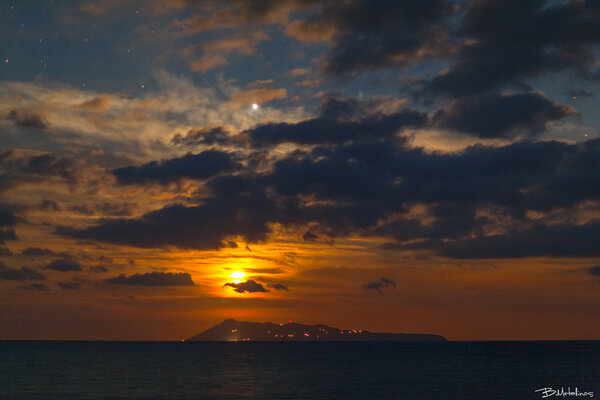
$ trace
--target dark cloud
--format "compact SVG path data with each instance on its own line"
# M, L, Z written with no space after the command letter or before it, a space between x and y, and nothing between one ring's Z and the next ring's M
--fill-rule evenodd
M394 135L403 128L412 127L421 127L428 121L425 113L409 109L387 113L377 110L377 106L382 106L376 102L361 102L351 99L328 97L323 102L320 116L296 123L270 123L257 126L242 133L243 136L247 136L253 147L269 146L289 142L304 144L312 144L343 143L353 141L384 139Z
M0 244L4 244L5 241L16 240L18 239L13 227L17 224L17 217L12 210L5 207L0 207Z
M14 226L17 222L17 218L15 214L9 209L8 208L0 207L0 227Z
M382 277L380 280L381 283L385 285L394 286L392 287L396 288L396 282L393 280L386 278Z
M33 247L29 247L23 250L19 253L23 256L34 257L57 256L57 257L68 258L72 256L69 253L65 252L56 252L52 250L45 248Z
M69 205L67 209L74 212L86 215L120 216L128 216L132 214L131 206L127 204L121 203L113 203L103 202L105 203L85 204L79 204Z
M142 184L151 182L166 183L176 181L183 178L192 179L205 179L225 171L230 171L237 168L237 164L230 153L215 150L208 150L198 154L189 154L179 158L159 161L155 161L139 166L131 166L115 169L113 172L119 184Z
M44 280L47 278L35 270L26 267L22 267L18 269L7 267L0 261L0 279L5 280Z
M439 111L434 115L433 120L438 126L483 138L511 137L523 133L530 136L534 136L543 132L548 122L561 119L568 116L577 114L576 110L547 99L541 94L537 92L530 93L508 94L489 94L464 98L454 101L450 107Z
M227 246L228 237L243 236L246 242L253 243L265 240L270 230L268 223L280 209L275 202L268 198L263 187L248 187L244 190L240 185L248 184L242 178L230 177L211 182L212 187L220 192L218 196L205 199L202 205L188 207L181 205L168 206L162 209L148 213L136 219L118 219L105 221L98 225L83 229L76 229L65 227L59 227L56 232L70 237L82 239L93 239L118 244L128 244L139 247L152 247L177 246L182 248L205 249L217 249Z
M596 266L591 267L587 269L588 273L595 276L600 276L600 265L596 265Z
M194 147L198 145L223 145L228 143L230 139L230 134L225 128L218 126L209 126L211 127L196 128L189 130L185 136L178 133L171 140L172 143L187 147Z
M271 289L278 290L289 291L289 288L285 285L278 283L274 283L276 284L269 284L268 287L273 288Z
M82 265L76 261L66 258L62 258L53 261L44 267L44 269L64 272L73 271L82 271Z
M561 208L569 208L584 201L600 199L597 183L600 179L600 139L573 145L554 141L534 142L521 142L499 147L477 145L455 153L429 153L419 149L405 147L403 142L383 140L338 145L318 146L307 152L296 152L276 162L270 171L258 173L249 171L233 176L222 175L208 180L205 187L211 194L195 206L172 205L137 218L106 220L84 229L58 227L58 233L77 239L92 239L115 244L148 247L176 246L181 248L210 249L222 248L234 237L242 237L248 244L266 240L272 222L294 227L331 238L353 234L385 236L403 242L418 239L436 240L449 239L455 240L472 236L479 237L490 219L480 215L480 211L498 213L501 218L508 216L526 222L528 210L547 212ZM429 222L405 214L412 204L425 204ZM305 199L316 199L308 204Z
M57 284L61 289L66 290L77 290L80 288L80 284L79 284L75 282L57 282Z
M430 224L424 224L420 218L399 218L382 224L375 229L376 233L383 236L392 237L399 241L406 241L418 238L440 239L445 238L460 238L466 236L472 232L479 232L488 220L485 218L476 216L476 208L473 204L465 203L460 204L452 203L432 205L427 211L427 215L435 218Z
M89 267L90 272L97 273L101 273L108 272L108 270L106 267L99 265L97 266L93 266Z
M17 240L17 237L15 232L14 229L9 227L10 228L4 228L0 229L0 244L4 244L5 242L6 241Z
M597 58L591 47L600 40L600 4L595 0L571 1L553 5L544 0L525 1L513 0L480 0L471 2L466 14L456 30L465 41L457 53L454 65L431 80L425 83L425 91L430 93L459 96L485 92L506 84L522 84L522 78L534 77L546 72L563 70L571 68L586 76L590 76Z
M585 90L568 90L568 95L574 98L574 99L578 97L581 98L590 98L594 96L593 93L589 92Z
M499 258L548 257L600 257L600 222L593 221L580 225L563 224L545 225L539 225L529 229L512 231L502 234L472 238L467 238L455 241L428 241L402 245L388 245L387 248L419 249L431 250L436 254L444 257L464 259Z
M383 294L382 290L381 289L385 287L391 286L395 288L396 288L396 284L393 280L386 278L382 277L379 281L370 282L368 283L362 284L362 288L368 290L374 290L378 292L379 294Z
M12 256L13 254L11 250L9 248L5 247L0 247L0 256Z
M258 283L253 280L247 280L249 281L237 283L233 282L225 283L222 287L232 287L236 293L243 293L268 292L268 290L264 288L262 284Z
M32 128L42 130L48 127L47 121L46 123L39 114L33 113L21 110L17 110L13 109L6 115L6 119L12 122L17 126L25 128Z
M19 286L19 288L25 290L44 291L49 291L50 289L50 287L43 283L33 283L33 284L21 286Z
M55 211L60 211L60 208L57 202L46 199L44 199L39 203L38 208L43 211L50 211L48 210Z
M375 1L361 0L355 1L323 2L321 7L303 19L294 21L288 26L286 33L301 40L329 40L329 50L326 56L324 70L331 74L343 74L390 67L402 67L429 55L443 53L446 31L445 19L453 14L454 8L451 1L443 0L427 0L418 2L391 0L383 0Z
M61 178L66 184L73 184L77 183L74 163L69 159L65 157L60 157L49 153L38 155L25 154L19 150L13 149L14 150L0 151L0 193L26 183L38 183L48 179L48 177L56 177Z
M128 276L124 274L111 278L105 279L104 281L111 284L143 286L194 286L194 283L191 278L191 275L187 273L175 273L149 272L151 273L136 274Z

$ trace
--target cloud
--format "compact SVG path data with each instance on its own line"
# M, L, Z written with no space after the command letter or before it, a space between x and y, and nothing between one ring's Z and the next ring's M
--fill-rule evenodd
M0 151L0 193L28 183L38 183L48 181L48 178L54 177L65 183L73 185L77 183L77 179L75 171L75 163L67 157L63 157L50 153L38 154L29 154L17 149Z
M394 135L403 128L423 126L427 120L426 114L411 109L397 110L387 113L383 111L388 104L383 100L379 100L360 102L353 99L347 99L335 97L328 97L323 100L320 116L292 124L283 122L262 124L242 132L254 147L271 146L281 143L318 144L339 143L389 137Z
M90 272L97 273L101 273L108 272L108 270L106 267L99 265L97 266L93 266L89 267Z
M21 286L19 286L19 288L24 290L43 291L49 291L50 289L50 287L43 283L33 283L33 284Z
M382 290L381 289L385 287L392 286L396 289L396 284L393 280L386 278L382 277L379 281L376 281L362 284L362 288L368 290L374 290L378 292L379 294L383 294Z
M280 274L285 272L280 268L276 267L274 268L244 268L244 271L252 273L263 274Z
M223 145L228 143L231 135L225 127L217 126L207 126L209 127L204 127L189 129L185 136L178 133L170 140L174 144L189 147L194 147L200 145Z
M104 282L121 285L150 286L194 286L194 283L191 278L191 275L187 273L175 273L149 272L151 273L136 274L128 276L124 274L111 278L105 279Z
M329 50L325 59L324 70L331 74L343 74L375 69L395 67L403 67L429 55L441 53L445 45L445 19L452 15L454 10L451 2L446 0L430 0L418 2L385 0L375 2L366 0L350 2L323 2L322 7L317 9L305 18L292 21L286 30L286 34L303 41L313 41L328 40Z
M80 284L79 284L75 282L57 282L57 284L61 289L66 290L77 290L80 288Z
M233 109L238 109L251 104L256 104L260 105L269 101L279 99L283 99L287 97L287 90L284 88L279 88L273 87L273 80L267 80L263 81L257 81L249 84L243 89L235 91L231 95L231 100L228 106Z
M48 124L44 121L40 115L21 110L17 110L13 109L7 114L6 119L12 122L17 126L23 128L32 128L36 129L41 130L48 128Z
M17 218L13 211L8 208L0 206L0 244L4 244L6 241L17 240L17 236L14 230L14 226L15 226L17 222Z
M260 42L268 39L268 37L263 31L259 30L248 34L240 34L224 39L209 40L186 47L180 53L183 57L188 59L189 68L194 72L205 73L213 68L225 66L229 63L228 58L232 53L245 55L247 56L255 53L256 47Z
M35 270L26 267L22 267L18 269L6 267L4 263L0 262L0 279L5 280L45 280L46 278L41 274Z
M232 287L236 293L243 293L268 292L268 290L264 288L262 284L258 283L250 279L245 282L236 283L234 282L225 283L222 287Z
M224 55L220 54L204 54L198 58L189 61L188 65L190 69L195 72L202 73L206 73L208 70L227 65L228 63L227 59Z
M63 259L58 259L51 262L43 268L45 269L64 272L73 271L82 271L82 265L76 261L70 259L62 258Z
M183 178L192 179L205 179L222 172L232 170L238 167L236 162L235 162L231 153L215 150L209 150L196 154L189 154L182 157L167 160L155 161L139 166L129 166L116 169L112 171L120 185L130 184L161 183L173 182Z
M382 277L380 280L381 283L387 286L387 285L392 286L395 288L396 288L396 282L390 279Z
M265 240L270 230L268 222L273 219L273 213L277 213L278 207L267 195L264 188L259 187L240 190L239 184L248 184L240 179L232 177L208 183L216 190L221 191L218 196L204 199L203 204L195 206L171 205L143 215L135 219L118 219L108 220L97 225L82 229L63 227L57 227L57 233L74 238L92 239L119 244L128 244L139 247L153 247L174 246L193 249L217 249L227 246L227 237L242 236L246 242L253 243ZM215 187L220 182L221 188Z
M67 206L67 210L86 215L93 215L116 216L128 216L132 214L132 207L128 204L113 202L115 203L107 202L101 203L95 203L91 204L81 203Z
M591 267L587 269L588 273L594 276L600 276L600 265L596 265L596 266Z
M191 34L211 30L238 28L242 26L254 28L272 25L286 25L290 14L320 3L323 0L275 0L249 1L227 0L219 3L201 0L188 0L187 5L202 5L209 13L199 13L183 20L176 20L173 25L178 27L185 25Z
M455 153L433 153L410 147L402 139L386 137L355 142L320 145L306 151L297 151L284 155L260 172L249 166L236 171L234 175L223 174L207 179L197 205L170 205L135 218L119 218L103 220L86 228L58 227L57 233L76 239L91 239L114 244L141 247L176 247L202 250L223 248L234 238L240 237L249 244L267 240L274 223L303 232L318 232L318 236L331 238L349 235L381 236L394 239L400 244L417 239L434 241L482 236L483 232L495 229L495 222L512 218L506 223L527 226L529 211L546 213L575 206L586 201L597 201L600 196L594 185L600 178L600 167L594 160L600 159L600 139L577 144L569 144L555 141L521 142L503 146L476 145ZM416 204L423 208L422 215L410 215L410 211Z
M295 68L291 70L290 70L285 73L285 76L290 78L294 78L302 76L307 75L311 72L309 68Z
M590 98L594 97L594 94L585 90L576 90L572 89L574 90L568 90L567 93L570 96L574 99L578 98L576 97L585 98Z
M17 224L17 218L13 211L5 207L0 207L0 227L11 227Z
M390 244L387 248L422 249L432 250L436 254L443 257L462 259L502 258L547 257L600 257L600 222L596 220L581 225L565 224L540 225L527 229L510 231L506 233L451 241L428 241L396 246Z
M278 290L289 291L289 288L285 285L278 283L274 283L276 284L269 284L268 287L273 288L271 289Z
M548 122L562 119L568 116L579 114L572 108L547 99L541 93L535 92L529 93L507 94L500 95L491 94L469 97L454 101L449 108L440 110L435 113L433 120L438 126L483 138L499 138L512 137L522 133L528 136L536 136L543 132Z
M29 247L22 250L20 254L21 256L35 257L56 256L64 258L69 258L70 254L66 252L56 252L52 250L46 248L34 247Z
M597 58L591 47L600 41L600 32L596 29L600 22L599 5L593 1L570 1L558 4L548 4L542 0L521 2L517 1L508 2L500 0L481 0L471 2L465 16L456 30L464 41L457 52L452 66L425 83L425 92L451 96L462 96L485 92L507 84L522 84L524 78L535 77L547 72L561 71L567 69L573 69L586 76L590 76Z

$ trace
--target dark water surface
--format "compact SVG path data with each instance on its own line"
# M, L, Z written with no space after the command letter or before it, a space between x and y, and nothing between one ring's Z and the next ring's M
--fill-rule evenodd
M469 342L423 343L376 342L368 343L226 343L138 342L10 342L0 342L0 399L292 399L541 399L542 394L534 390L547 387L584 392L594 392L594 398L600 398L600 341L534 342ZM555 396L548 399L589 399L589 396Z

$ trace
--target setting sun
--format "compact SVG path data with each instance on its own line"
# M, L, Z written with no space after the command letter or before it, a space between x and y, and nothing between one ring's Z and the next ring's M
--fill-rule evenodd
M236 283L240 283L242 278L243 278L247 275L243 272L239 271L236 271L232 273L228 276L235 279L233 282Z

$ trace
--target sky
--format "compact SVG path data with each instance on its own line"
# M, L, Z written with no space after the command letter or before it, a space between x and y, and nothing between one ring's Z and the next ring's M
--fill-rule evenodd
M155 0L33 1L1 0L0 13L0 339L184 340L227 318L252 321L323 323L343 329L440 334L452 340L525 340L598 339L600 319L600 3L593 0L550 1L538 0L339 0Z

